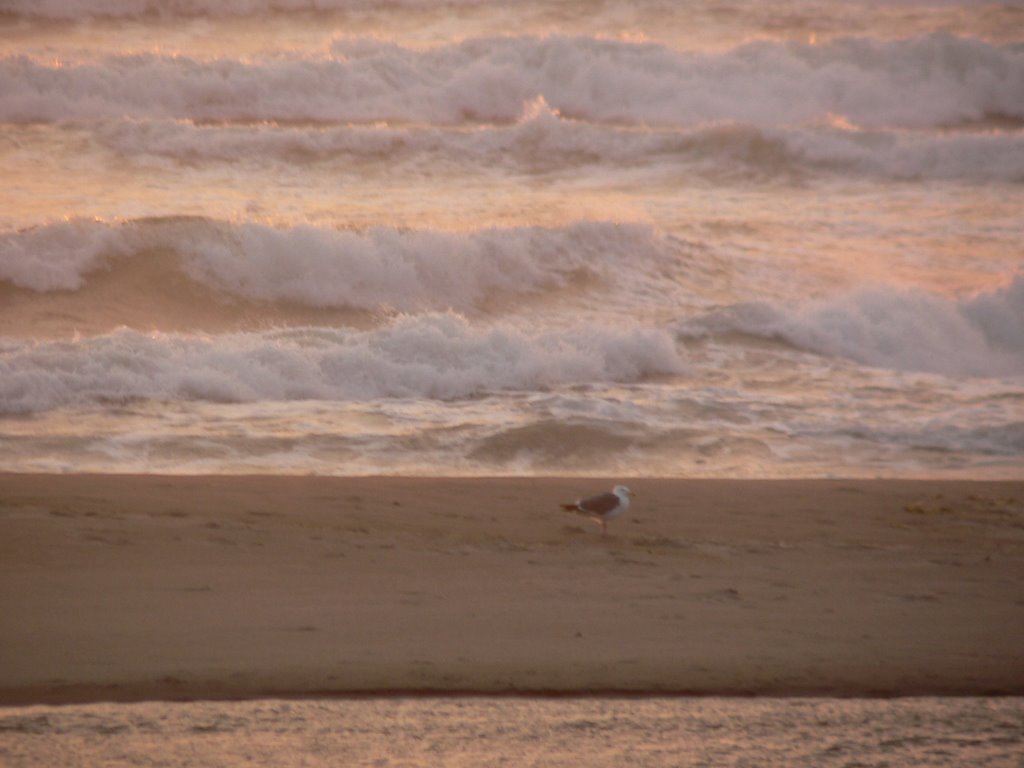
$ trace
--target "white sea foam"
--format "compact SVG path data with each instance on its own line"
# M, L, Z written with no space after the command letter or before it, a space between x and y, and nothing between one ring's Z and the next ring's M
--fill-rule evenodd
M245 402L272 400L364 400L382 397L456 399L490 391L533 390L570 383L635 381L653 375L682 373L684 363L670 335L662 330L623 323L612 327L589 326L534 333L503 325L488 327L473 325L457 314L432 314L399 317L385 326L369 331L321 328L307 328L206 337L171 334L146 334L125 330L83 340L35 343L7 340L0 343L0 413L37 412L63 406L151 399Z
M0 154L7 184L0 191L0 459L6 470L181 472L632 473L683 476L1022 476L1024 364L1019 212L1024 191L1024 100L1019 12L1004 3L880 0L735 0L726 14L716 0L615 0L568 5L551 0L0 0ZM889 274L916 285L948 286L946 295L883 285L849 291L856 279ZM983 274L1006 276L1002 288L966 296ZM616 226L607 217L646 222Z
M0 233L0 278L17 286L37 291L73 290L81 287L87 274L97 269L109 258L124 254L129 246L124 233L96 222L84 220L62 222L23 231Z
M465 234L378 228L360 232L301 226L280 229L255 223L232 224L197 218L108 223L90 220L67 221L0 235L0 279L39 292L79 289L97 269L116 269L118 260L164 248L178 255L188 276L233 296L266 301L289 301L309 306L371 310L385 308L403 311L484 309L491 298L554 290L581 276L608 277L614 267L628 261L637 268L655 268L667 252L662 238L647 225L583 222L561 229L530 227L479 230Z
M0 119L14 122L80 120L126 116L242 121L370 122L388 120L450 124L469 122L514 123L527 103L541 97L567 117L597 122L676 125L726 120L762 125L802 123L838 114L861 126L930 126L978 121L993 116L1024 120L1024 51L1018 46L998 46L976 39L937 34L905 40L839 39L819 45L757 41L716 55L681 53L660 45L583 37L524 37L474 38L422 52L367 38L337 40L330 58L291 58L260 61L208 60L156 55L111 56L94 63L45 63L22 56L0 59Z
M1018 275L1003 287L969 297L950 298L915 289L902 289L886 286L870 287L791 309L764 302L742 303L681 324L680 329L683 336L738 332L766 338L779 338L801 349L847 358L874 367L958 376L1018 376L1024 374L1024 275Z

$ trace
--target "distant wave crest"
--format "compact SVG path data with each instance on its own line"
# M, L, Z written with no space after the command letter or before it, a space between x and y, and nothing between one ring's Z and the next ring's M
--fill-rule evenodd
M396 126L299 127L262 124L215 126L166 119L109 121L88 129L93 138L121 155L155 155L186 163L215 161L240 162L318 163L335 158L352 157L429 170L434 163L475 164L486 163L525 173L540 168L548 172L591 166L646 168L655 174L673 170L715 178L770 178L829 173L908 180L929 179L1024 182L1024 131L933 132L858 130L824 124L808 126L776 127L729 123L667 129L613 126L566 119L540 99L530 103L517 123L473 129Z
M788 42L753 42L723 53L683 53L655 44L582 37L479 37L422 52L368 39L338 39L330 57L246 62L230 59L208 60L156 55L112 56L95 63L44 63L23 56L0 59L0 120L17 122L107 119L123 116L227 121L404 122L443 124L516 122L526 104L541 97L566 117L601 123L682 125L728 120L757 125L798 124L837 114L859 125L918 127L968 123L994 117L1024 121L1024 49L944 34L936 34L904 40L882 41L870 38L842 38L818 45Z
M60 20L100 18L183 17L202 16L206 17L250 15L281 12L305 12L366 9L381 5L380 0L77 0L70 2L63 0L6 0L0 11L21 17ZM415 8L432 5L433 0L386 0L386 6ZM481 0L444 0L445 5L452 6L480 4Z

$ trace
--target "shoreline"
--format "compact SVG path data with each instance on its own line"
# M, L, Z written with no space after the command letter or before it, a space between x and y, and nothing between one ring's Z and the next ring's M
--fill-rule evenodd
M0 668L0 706L146 700L472 696L709 696L862 697L1024 695L1024 483L1012 481L571 478L483 478L0 474ZM607 539L590 521L559 511L557 505L623 481L637 493L629 514L611 523Z
M581 690L523 690L393 689L349 691L249 691L242 693L208 692L201 686L184 693L148 686L119 687L114 693L104 689L25 691L0 691L0 712L31 707L70 707L97 704L131 705L155 702L173 704L208 703L233 703L255 701L331 701L350 702L402 700L524 700L547 701L602 700L699 700L706 699L764 701L806 700L855 701L888 701L938 699L1024 699L1024 687L991 691L953 690L899 691L845 690L834 692L819 690L770 690L757 692L741 690L656 690L648 691L615 689Z

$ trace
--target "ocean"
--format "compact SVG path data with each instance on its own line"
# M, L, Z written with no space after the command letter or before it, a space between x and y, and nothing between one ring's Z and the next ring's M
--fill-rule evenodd
M1024 4L940 0L732 0L574 0L166 0L2 0L0 15L0 471L65 472L792 477L1022 477L1024 458Z
M769 767L940 766L983 768L1019 768L1024 750L1024 699L929 698L885 700L660 698L564 699L498 698L384 699L118 704L0 709L0 760L12 768L42 765L139 766L346 766L590 766Z

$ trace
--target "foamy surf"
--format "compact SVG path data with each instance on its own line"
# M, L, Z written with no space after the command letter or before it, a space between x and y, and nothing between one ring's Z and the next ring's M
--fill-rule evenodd
M380 227L359 231L300 225L275 227L251 222L235 223L196 217L115 222L76 219L0 234L0 280L34 293L87 292L92 282L131 277L130 290L149 290L153 299L164 297L185 279L210 290L209 298L225 305L221 313L236 312L231 302L236 299L297 305L304 308L345 309L387 313L455 310L462 312L491 313L521 309L520 300L598 283L605 291L636 286L678 267L678 245L646 225L580 221L563 228L520 227L490 228L465 233ZM154 279L141 282L135 274L141 269ZM150 321L159 328L161 317L155 315Z
M847 38L816 44L754 42L723 53L687 53L656 44L583 37L483 37L421 51L366 39L335 41L330 56L247 61L147 54L105 56L96 62L45 62L22 56L0 58L0 119L14 123L142 117L226 121L284 121L342 123L402 122L443 124L516 122L526 104L541 98L566 117L592 122L637 125L687 125L730 120L757 125L796 124L837 115L864 127L926 128L976 122L994 116L1024 121L1024 53L1013 45L1002 46L942 33L899 41Z
M232 402L295 400L355 400L414 397L447 400L503 390L540 390L553 386L580 383L630 382L657 375L681 374L685 364L667 332L641 327L580 327L532 334L508 326L476 327L454 313L401 316L381 328L365 332L321 327L203 337L168 334L147 334L126 330L93 338L45 343L4 342L0 352L0 413L24 413L74 405L128 402L139 399Z
M580 7L542 2L302 0L85 0L76 4L13 0L0 14L0 332L0 457L6 470L511 474L659 474L669 476L1020 476L1023 337L1020 212L1024 207L1024 44L1011 6L952 2L739 2L724 16L719 3L611 2Z
M684 337L724 334L735 332L766 339L780 339L800 349L848 358L866 365L905 371L922 371L954 376L1019 376L1024 374L1024 276L1019 275L1003 287L960 298L943 297L923 291L882 286L867 287L799 307L786 307L765 303L744 303L719 310L683 323L679 330Z
M343 161L381 163L411 173L427 173L430 168L487 163L517 173L571 173L581 166L612 173L626 163L655 177L685 173L712 179L784 179L803 176L859 176L909 180L950 179L1024 182L1024 139L1019 131L993 130L978 134L926 134L897 130L867 130L829 123L781 128L731 122L687 128L625 127L567 119L541 100L526 105L522 118L512 125L490 125L472 129L429 126L326 126L236 125L215 127L186 120L155 119L107 121L78 127L83 133L119 155L164 157L185 164L200 162L251 162L308 165Z

